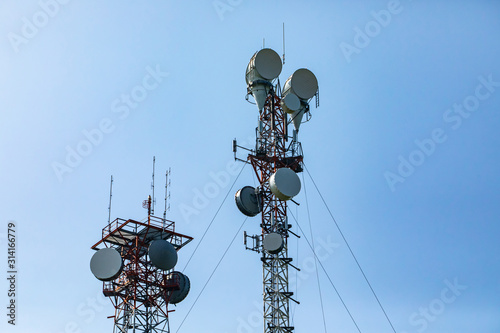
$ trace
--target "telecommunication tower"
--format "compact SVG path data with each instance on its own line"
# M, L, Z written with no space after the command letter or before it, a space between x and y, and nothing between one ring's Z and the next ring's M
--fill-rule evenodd
M293 332L294 328L290 322L290 300L299 304L289 289L289 266L297 270L288 254L288 239L291 234L297 236L292 230L287 215L288 202L300 192L301 184L297 174L303 170L303 157L301 145L297 138L300 125L306 115L305 121L310 119L309 101L315 96L318 102L318 83L314 74L306 68L297 69L286 81L282 89L278 78L282 69L282 60L273 49L264 48L254 54L246 68L247 97L252 94L259 112L255 149L248 149L237 145L237 141L233 139L233 150L235 159L251 164L257 177L259 184L256 188L246 186L236 192L235 199L237 206L242 213L252 217L261 213L261 234L250 236L244 232L245 248L261 253L261 259L263 266L263 308L265 333ZM236 158L237 147L251 151L246 160ZM293 123L293 129L290 134L287 127Z
M168 314L173 311L168 309L168 304L176 304L185 299L190 289L190 282L187 276L180 272L174 270L178 258L177 253L181 248L191 241L192 237L175 232L175 222L165 219L167 207L165 202L165 211L162 218L153 215L153 201L150 195L143 203L143 207L148 210L148 217L142 221L138 221L131 219L126 220L118 218L111 222L102 229L101 239L90 248L97 251L91 258L90 267L95 277L103 282L103 295L109 297L115 309L115 315L107 318L114 318L114 333L140 332L149 333L170 333Z

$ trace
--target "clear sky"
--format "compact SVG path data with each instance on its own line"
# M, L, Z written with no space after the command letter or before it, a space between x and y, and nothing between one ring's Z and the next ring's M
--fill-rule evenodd
M257 107L246 102L245 68L252 54L264 45L282 54L282 22L286 27L286 61L280 78L282 83L298 68L307 67L317 75L320 89L320 108L312 108L312 119L299 130L307 167L398 333L500 332L500 207L499 203L500 135L500 3L496 1L408 1L250 1L246 0L194 1L3 1L0 5L0 165L1 331L49 333L78 332L112 333L112 304L101 296L101 284L90 272L91 245L98 241L108 218L109 178L114 177L112 217L143 219L147 213L140 205L150 193L152 157L156 156L157 216L162 214L164 170L172 168L172 180L169 218L177 222L176 229L196 239L179 252L178 270L182 270L199 244L185 272L191 279L191 292L170 317L172 332L261 332L262 276L259 254L244 250L242 233L259 234L259 217L248 219L240 232L236 232L245 219L234 204L233 193L243 186L256 184L252 169L247 165L231 189L242 164L232 165L231 139L251 147L257 120ZM291 209L309 240L313 239L324 266L362 332L393 332L364 280L307 173L297 200L301 205ZM304 237L290 240L290 253L303 272L289 275L299 304L291 309L296 332L324 332L314 258ZM318 269L327 332L358 332L322 269ZM11 221L16 224L17 284L15 327L7 323L7 225ZM201 290L236 233L236 239L201 295ZM229 195L203 241L199 241L229 191ZM313 238L310 233L306 201L309 207Z

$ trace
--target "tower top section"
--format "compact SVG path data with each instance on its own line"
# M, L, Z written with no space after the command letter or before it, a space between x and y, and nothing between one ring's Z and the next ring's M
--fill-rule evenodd
M298 131L302 122L303 116L309 112L309 101L316 95L316 105L318 105L318 82L316 77L308 68L301 68L295 71L285 82L283 87L279 87L279 76L282 70L282 61L279 55L273 50L269 48L264 48L255 53L250 60L247 66L245 77L248 95L252 95L259 111L262 112L269 94L272 93L279 98L282 109L290 116L286 124L292 123L296 131ZM275 79L278 79L278 84L274 85Z

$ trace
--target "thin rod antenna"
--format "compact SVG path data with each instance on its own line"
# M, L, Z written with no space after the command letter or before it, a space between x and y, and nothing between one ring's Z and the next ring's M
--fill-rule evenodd
M265 38L263 38L263 48L265 48Z
M285 24L283 21L283 53L282 62L284 66L285 63Z
M154 214L155 199L154 194L154 184L155 166L155 156L153 156L153 164L152 181L151 187L152 189L152 197L151 214L155 215Z
M169 197L170 199L169 186L171 185L169 177L170 173L171 175L171 170L169 167L169 169L166 173L165 192L165 204L163 216L163 219L165 222L166 218L166 213L169 209L170 211L170 205L168 202Z
M112 193L113 177L111 174L110 189L110 196L108 210L108 225L110 224L111 212Z

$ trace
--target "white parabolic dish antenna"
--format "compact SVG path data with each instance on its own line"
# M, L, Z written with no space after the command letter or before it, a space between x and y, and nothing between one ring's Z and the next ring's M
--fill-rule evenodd
M283 249L284 245L283 237L280 234L276 233L270 233L266 235L265 236L263 242L263 246L266 251L272 254L276 254L280 252Z
M278 77L281 72L282 68L282 64L280 56L273 50L268 48L264 48L254 54L251 59L247 67L246 74L246 80L247 84L258 79L270 81Z
M97 251L92 257L90 263L90 268L92 272L96 278L102 281L110 281L118 277L122 271L123 267L123 260L120 255L118 251L113 248L104 248Z
M148 252L150 259L154 266L158 268L163 270L167 270L172 269L176 265L178 258L177 252L174 247L171 243L167 241L162 239L158 239L151 242L149 247Z
M289 95L284 96L281 103L284 111L290 114L292 114L301 108L301 102L299 98L294 94L292 93L287 94Z
M277 77L278 77L281 72L282 68L281 58L276 52L271 49L265 48L255 53L251 59L247 67L245 76L246 82L253 96L259 110L262 110L263 107L271 86L271 81Z
M280 168L269 178L269 182L271 191L276 197L282 200L288 200L294 197L300 192L301 186L300 180L297 174L292 170L288 168Z
M170 274L168 278L171 279L178 279L179 283L179 290L172 291L172 293L170 296L169 303L171 304L175 304L180 302L186 298L190 290L190 281L188 277L182 273L177 271L175 271Z
M314 74L310 70L302 68L295 71L286 81L283 90L283 95L286 96L289 92L293 93L303 100L308 100L313 97L316 93L318 89L318 82Z
M246 186L236 192L235 197L236 204L239 210L245 215L251 217L256 216L260 211L257 199L255 192L255 188L251 186Z

